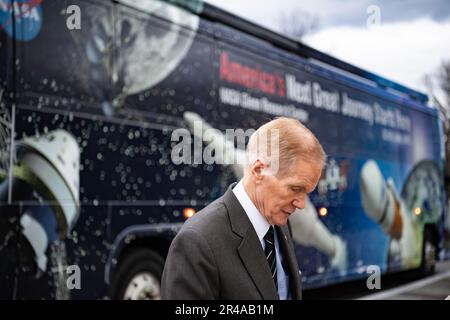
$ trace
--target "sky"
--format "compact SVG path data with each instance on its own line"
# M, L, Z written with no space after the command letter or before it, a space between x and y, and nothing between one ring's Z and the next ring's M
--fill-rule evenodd
M282 33L280 22L280 15L307 17L316 19L316 27L301 40L308 45L345 61L422 92L426 91L423 81L424 74L434 74L443 60L450 60L450 0L310 0L205 0L210 3L272 30ZM438 98L443 99L443 94L438 92Z

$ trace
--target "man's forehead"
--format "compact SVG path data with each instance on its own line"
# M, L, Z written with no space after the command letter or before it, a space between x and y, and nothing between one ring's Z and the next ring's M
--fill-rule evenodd
M300 159L297 160L295 165L293 166L292 170L294 174L305 173L309 173L314 175L318 172L320 172L324 169L322 164L318 162L316 163L311 161L307 161L300 158Z
M286 176L288 178L287 180L303 182L315 182L320 176L324 167L320 164L316 164L304 161L298 161L296 166L293 166L291 170L290 169Z

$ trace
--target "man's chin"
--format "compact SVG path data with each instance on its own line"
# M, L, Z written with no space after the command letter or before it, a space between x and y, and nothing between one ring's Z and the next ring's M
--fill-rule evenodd
M290 214L288 213L283 212L283 213L279 218L278 216L275 222L274 220L274 224L278 226L282 226L287 224Z

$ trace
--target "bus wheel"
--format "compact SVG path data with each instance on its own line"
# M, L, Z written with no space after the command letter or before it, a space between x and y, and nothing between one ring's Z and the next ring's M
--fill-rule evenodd
M436 250L437 250L433 235L430 229L425 229L424 236L422 252L422 261L421 268L420 272L422 276L427 276L433 274L435 270L436 260Z
M112 298L120 300L159 300L161 293L161 280L164 264L163 258L153 250L141 248L134 251L125 257L125 260L121 261L116 274L114 278L112 292Z

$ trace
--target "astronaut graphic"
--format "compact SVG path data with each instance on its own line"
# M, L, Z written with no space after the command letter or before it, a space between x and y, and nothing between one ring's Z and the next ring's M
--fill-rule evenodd
M116 23L100 10L86 10L83 19L84 26L91 31L92 36L86 39L81 37L76 33L70 33L77 47L84 55L85 59L81 59L81 64L77 66L77 74L90 79L84 83L94 86L93 90L98 98L103 101L102 106L104 113L108 116L112 116L117 110L123 106L127 97L153 87L173 72L189 51L196 35L199 23L199 17L174 5L154 0L128 0L122 1L158 18L150 19L137 19L134 15L122 14ZM113 92L104 84L111 81L115 84ZM170 25L161 23L165 20L171 21ZM110 54L115 49L115 55Z

